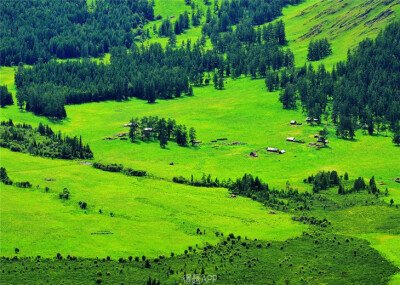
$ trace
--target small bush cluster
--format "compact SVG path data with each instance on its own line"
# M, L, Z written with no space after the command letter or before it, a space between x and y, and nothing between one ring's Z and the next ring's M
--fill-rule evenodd
M120 172L128 176L136 176L141 177L146 176L147 172L142 170L133 170L132 168L126 167L126 168L121 164L104 164L100 162L95 162L94 164L93 162L93 167L97 169L100 169L104 171L113 172Z

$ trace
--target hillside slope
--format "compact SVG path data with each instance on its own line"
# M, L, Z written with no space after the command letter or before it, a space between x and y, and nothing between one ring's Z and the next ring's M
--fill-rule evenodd
M313 39L327 37L332 44L333 51L333 55L323 61L328 65L333 65L336 61L345 59L348 49L354 48L357 44L367 37L374 38L387 23L400 18L400 0L309 0L297 6L289 6L283 10L284 16L280 18L285 22L287 37L289 41L289 46L295 54L297 66L302 65L306 62L308 44Z

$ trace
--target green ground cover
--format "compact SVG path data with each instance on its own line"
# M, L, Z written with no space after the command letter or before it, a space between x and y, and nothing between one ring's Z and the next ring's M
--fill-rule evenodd
M30 189L22 189L12 186L1 185L2 214L1 236L1 255L11 256L16 246L20 250L20 254L26 256L40 255L50 257L57 253L90 257L103 256L138 255L155 256L171 252L182 252L188 245L203 244L207 242L216 243L215 232L233 232L251 238L281 240L300 235L306 227L290 220L289 214L270 215L261 204L244 198L231 199L226 189L197 188L156 179L127 177L122 174L115 174L101 171L74 161L44 159L2 150L1 161L2 166L6 166L9 177L14 181L29 181L34 187ZM70 200L60 200L58 196L64 188L69 188ZM90 235L101 230L112 231L114 235ZM86 202L88 206L86 210L80 209L78 201ZM196 234L197 228L207 231L205 235ZM50 187L49 193L44 191L45 187Z
M400 149L392 144L390 135L368 136L358 131L354 141L337 139L333 124L324 121L330 132L328 148L320 150L306 146L323 126L307 126L302 110L286 111L278 100L279 92L266 92L264 80L242 79L225 81L225 90L217 91L212 87L194 88L195 96L148 104L144 101L106 102L67 106L68 119L61 121L53 121L22 111L15 105L0 109L0 120L29 123L35 126L42 122L71 135L82 135L84 141L89 143L97 161L108 163L121 163L125 166L148 171L154 178L137 178L103 172L73 161L43 159L1 149L0 164L7 168L10 178L16 181L29 181L40 189L20 189L13 186L0 185L1 223L1 255L13 256L15 247L20 249L20 256L41 256L53 257L57 252L85 257L113 257L143 255L153 257L171 252L180 253L190 245L219 242L214 231L237 234L266 241L294 238L309 227L290 221L291 214L280 213L272 215L259 203L243 198L229 199L227 190L198 188L171 183L172 176L201 177L204 173L223 179L240 177L246 172L259 176L272 187L283 188L287 182L302 191L310 190L310 186L303 183L303 179L320 170L336 170L340 173L348 172L351 179L361 176L368 178L374 175L380 189L389 188L389 196L382 198L386 202L393 198L397 205L400 200L400 185L392 180L400 174L398 160ZM284 9L288 46L294 51L297 66L305 64L308 43L312 37L301 37L310 31L319 30L315 37L327 37L333 43L333 55L322 61L329 66L346 57L347 51L367 36L374 37L385 24L399 15L399 1L310 1ZM400 260L398 210L378 203L373 206L357 206L315 213L328 218L333 224L332 232L365 239L383 256L399 268ZM105 138L128 130L122 126L133 117L156 116L174 119L178 122L196 128L198 137L203 143L198 147L183 148L172 143L162 150L157 142L139 142L134 144L123 140L104 141ZM286 259L286 253L245 252L251 258L260 258L260 262L251 278L259 278L265 268L278 272L274 277L284 283L284 272L289 272L296 285L302 276L312 283L324 282L331 284L344 279L334 276L319 279L316 273L297 274L301 258L306 259L311 245L297 244L301 250L293 249L293 255L299 258L294 267L280 269L275 261ZM347 278L365 271L364 280L375 274L371 260L382 259L363 241L356 241L363 245L369 257L355 263L354 271L342 275ZM191 10L182 0L166 1L156 0L155 15L160 14L165 18ZM15 93L13 68L0 67L0 81ZM347 262L349 252L353 252L351 247L337 254L337 260L327 265L333 272L342 270L341 263ZM181 261L168 260L161 267L164 271L152 267L151 276L162 279L168 266L181 266ZM178 37L178 43L189 38L196 40L200 35L200 28L191 28ZM71 275L47 270L49 280L71 280ZM88 260L79 270L90 271L91 280L96 280L98 269L90 266L94 260ZM32 271L31 275L8 275L6 280L11 284L15 278L36 278L41 271ZM109 277L102 277L105 283L117 280L129 283L128 273L119 279L114 273ZM65 186L71 191L71 199L67 201L59 200L58 195ZM236 277L245 274L241 269L229 276L225 275L224 283L232 283ZM284 155L267 153L265 147L277 147L288 152ZM227 145L209 142L219 138L228 138L227 143L240 142L244 145ZM302 144L288 143L285 139L293 136L306 142ZM114 235L90 235L100 230L111 230ZM225 272L233 272L237 265L226 262ZM64 265L52 260L47 266L61 269ZM88 210L79 209L78 201L88 202ZM122 265L113 262L113 270L106 266L100 271L115 270ZM392 278L392 284L400 284L400 274ZM189 267L198 271L196 256ZM302 122L302 126L289 126L291 120ZM181 272L167 280L182 280ZM317 261L333 254L330 248ZM150 41L168 42L167 38L154 38ZM248 155L255 150L260 157L254 159ZM196 235L196 228L206 231L206 235ZM382 260L386 273L393 269ZM343 28L331 27L338 22L343 24ZM47 186L51 188L47 194L43 189ZM76 275L79 280L88 276ZM342 198L352 200L355 195ZM372 8L364 17L360 15ZM141 279L148 280L149 273ZM51 178L56 181L44 181Z
M374 38L385 25L400 17L400 3L397 1L390 1L378 0L374 1L352 0L345 0L341 1L329 0L325 1L317 0L308 0L296 6L287 6L283 11L284 16L280 18L286 23L286 34L289 42L289 46L295 54L297 66L302 66L306 61L308 44L312 39L327 37L332 44L333 54L320 62L322 62L328 66L331 66L337 62L346 58L348 50L356 47L358 43L367 37Z
M399 185L393 181L399 170L398 163L392 158L399 154L400 149L392 144L390 137L364 135L359 131L354 141L348 141L336 138L333 126L329 128L329 147L318 151L314 148L307 147L308 143L317 141L313 137L322 127L305 125L305 116L300 110L294 111L283 110L278 99L278 93L266 93L263 80L242 79L228 82L224 91L216 91L211 87L195 88L195 96L167 101L160 101L151 105L137 99L125 102L106 102L67 106L68 119L60 122L52 122L45 118L19 111L17 106L8 107L2 110L0 118L4 120L11 118L16 122L28 122L34 125L41 121L49 124L55 130L59 129L66 133L82 135L84 141L89 143L96 159L109 163L121 163L129 167L146 170L159 177L170 178L174 176L183 176L189 178L191 174L199 178L205 173L221 179L236 178L247 172L261 177L272 186L282 188L288 180L296 188L305 190L309 187L303 184L303 179L319 170L336 170L342 173L348 171L351 177L362 176L369 178L375 174L377 181L386 184L395 200L400 200ZM166 149L160 149L158 142L140 142L133 144L127 141L107 141L102 139L128 130L122 126L133 117L140 117L149 115L175 119L179 123L195 127L199 139L204 143L198 147L183 148L171 143ZM228 143L236 141L247 144L232 146L209 143L217 138L228 138ZM267 153L265 147L277 147L288 152L284 155ZM286 138L293 136L306 142L306 144L286 143ZM303 122L303 126L290 126L291 119ZM256 159L249 157L250 151L257 151L260 156ZM170 166L171 161L176 165Z
M123 262L104 259L80 259L72 261L53 259L37 259L1 260L3 267L1 274L3 284L14 284L23 280L25 284L34 284L32 280L41 280L48 283L58 282L62 280L64 284L78 284L90 282L100 284L146 284L150 277L152 282L162 280L162 284L186 284L182 276L190 276L190 283L196 278L209 278L215 284L356 284L383 284L387 282L389 276L399 270L384 259L363 240L337 235L321 235L312 233L299 238L293 239L283 242L254 241L236 238L223 239L221 243L214 247L209 247L205 250L194 247L195 253L191 252L170 258L154 260L146 261L135 261L135 256L130 262L127 256Z

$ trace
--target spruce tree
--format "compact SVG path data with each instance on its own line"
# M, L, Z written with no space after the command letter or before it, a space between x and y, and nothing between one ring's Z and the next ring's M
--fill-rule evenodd
M190 141L192 144L193 147L195 145L194 141L195 142L197 137L196 136L196 132L194 128L192 126L189 131L189 135Z

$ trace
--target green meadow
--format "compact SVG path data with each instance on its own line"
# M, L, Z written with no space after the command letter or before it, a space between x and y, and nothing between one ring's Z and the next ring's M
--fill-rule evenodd
M290 220L292 213L278 211L274 216L261 203L242 197L231 199L228 189L195 187L173 183L172 178L178 176L199 178L208 174L217 179L236 179L246 173L258 176L272 188L283 189L288 185L302 192L311 190L311 186L303 182L304 178L323 170L335 170L341 175L347 172L351 181L360 176L368 179L374 176L379 189L383 192L388 189L388 196L373 200L373 204L364 205L364 201L371 201L371 195L357 194L336 198L337 188L327 191L326 196L343 206L330 210L317 210L309 214L327 218L333 225L320 239L332 240L332 235L343 235L340 239L354 238L365 255L379 259L386 275L393 274L400 266L400 216L397 208L387 206L391 198L395 204L400 204L400 184L393 179L400 176L400 148L392 144L392 133L382 133L370 136L358 129L354 140L344 140L336 137L334 124L326 117L321 125L307 125L300 104L297 110L284 110L279 100L279 92L267 92L263 79L242 78L234 80L226 79L224 90L215 90L213 86L194 87L194 96L168 100L158 100L153 105L136 99L120 102L113 101L66 106L67 119L56 121L21 110L16 104L0 109L0 121L11 119L16 123L28 123L35 127L40 123L48 124L53 130L80 137L91 146L95 159L91 162L119 163L137 170L146 170L151 175L141 178L101 171L79 161L53 160L12 152L6 149L0 149L0 163L13 181L29 181L34 185L30 190L0 184L1 231L0 256L13 256L16 246L20 251L19 256L29 257L39 255L50 258L58 253L86 258L111 256L115 260L122 256L146 256L152 258L162 255L181 254L190 246L217 245L221 240L214 232L239 235L244 238L275 242L286 246L286 240L294 241L290 248L296 253L296 245L309 255L313 253L312 245L301 236L304 231L313 231L314 227ZM386 23L399 18L400 8L398 1L308 0L299 5L286 7L281 18L285 22L289 48L294 52L297 66L305 65L309 41L313 38L327 37L332 44L333 54L322 61L330 68L337 61L345 59L349 48L354 48L363 38L375 36ZM202 143L194 147L181 147L171 141L164 150L160 148L158 141L132 143L126 140L104 140L117 134L130 131L123 127L132 117L155 116L175 119L177 123L195 128ZM302 282L331 284L343 277L334 276L320 277L318 272L300 261L308 257L301 250L293 268L277 266L293 257L278 250L270 253L256 251L256 244L246 252L249 260L260 257L260 262L284 285L286 271L297 285ZM318 248L320 257L313 262L313 267L323 272L317 261L323 260L328 267L341 271L340 261L345 265L355 248L348 246L336 252L326 241L326 247ZM156 0L155 15L162 15L162 20L149 23L144 27L151 30L165 19L192 10L181 0ZM0 67L0 84L6 84L15 96L14 69L10 67ZM325 126L328 130L328 147L320 149L307 146ZM227 275L238 267L236 262L225 268L224 284L233 284L235 279L246 274L244 268ZM183 40L200 38L201 26L187 30L177 37L178 46ZM167 259L158 269L152 268L155 277L162 278L168 266L180 266L183 262ZM200 271L202 262L198 254L193 255L188 267ZM373 272L373 264L366 260L357 262L354 271L367 267L367 272ZM96 269L89 262L81 266L96 280ZM76 283L86 279L63 273L54 280L76 278ZM65 187L72 193L69 200L58 199ZM275 147L287 152L282 155L267 152L266 147ZM263 270L257 269L254 276L247 276L250 283L263 275ZM168 38L152 38L148 42L168 43ZM306 142L302 144L285 141L288 136ZM400 274L392 276L391 284L400 284ZM181 282L180 276L168 276L168 282ZM301 265L309 271L301 282ZM82 210L79 206L80 201L88 203L88 209ZM125 282L142 282L148 278L133 280L126 277ZM109 285L122 279L114 279L114 272L109 279ZM294 126L290 125L291 119L303 124ZM328 260L333 255L337 255L339 262ZM97 61L110 62L107 55ZM95 234L102 231L111 231L108 235ZM250 157L252 151L257 152L258 158ZM197 228L206 233L200 235L196 233ZM368 281L368 275L363 275L361 280ZM213 266L206 270L215 274ZM210 142L227 137L226 141ZM122 267L115 262L118 272ZM196 1L205 9L202 1ZM235 261L242 265L245 260ZM143 261L138 268L143 269ZM11 276L8 281L13 284Z
M132 168L145 170L158 177L171 179L175 176L183 176L189 178L191 174L200 179L204 173L220 179L236 178L246 173L257 175L274 187L283 188L288 180L294 187L303 190L309 189L302 183L303 179L320 170L336 170L342 173L347 172L354 178L361 176L369 178L375 175L376 179L387 187L397 201L400 197L400 185L392 180L400 173L397 161L392 158L399 154L400 149L391 143L391 137L384 134L377 136L368 136L359 131L354 141L337 139L333 125L327 125L330 132L328 148L319 150L307 147L308 143L317 141L314 137L324 126L308 126L305 121L305 115L299 110L291 111L283 110L278 98L278 92L272 93L266 91L263 80L243 79L227 81L224 91L216 91L212 86L199 88L195 88L195 96L166 101L159 100L154 105L135 99L123 102L106 102L67 106L68 119L62 121L52 122L47 119L19 110L17 106L7 107L1 111L1 120L12 118L15 122L29 122L34 125L44 121L55 129L71 134L82 135L84 141L89 143L95 155L95 160L110 163L121 163ZM162 150L157 142L138 142L133 144L128 141L117 140L107 141L103 138L127 131L123 125L133 117L156 116L167 118L173 118L179 123L196 128L198 139L203 142L200 146L183 148L172 142ZM288 151L283 156L267 152L266 147L275 147ZM226 145L222 142L210 143L219 138L228 138L228 144L237 141L245 145ZM304 144L286 142L288 136L307 142ZM291 119L304 123L300 126L290 126ZM259 158L253 158L248 155L253 151L257 151ZM170 162L175 162L171 167Z
M382 27L394 20L399 19L400 11L400 6L398 1L388 1L380 0L374 1L352 0L334 1L336 0L308 0L296 6L289 6L284 9L282 19L286 25L287 37L289 42L289 46L295 54L296 58L296 66L302 66L307 60L307 51L309 42L313 39L317 39L326 37L332 44L332 48L333 54L320 62L328 66L332 66L337 62L343 60L347 57L348 50L356 47L359 42L368 37L374 39Z
M172 252L181 253L189 245L217 242L215 232L229 233L233 232L253 239L282 240L300 235L305 226L290 220L289 214L270 215L262 205L245 198L231 199L227 189L201 188L181 185L159 179L137 178L105 172L75 162L39 158L2 150L1 164L7 167L8 175L15 181L29 181L35 186L31 189L23 189L12 186L2 186L1 194L2 208L2 255L11 256L16 246L20 249L20 254L24 256L36 256L53 257L58 252L66 256L68 254L87 257L137 255L156 256ZM65 187L70 191L70 199L64 201L57 197ZM94 235L90 234L105 230L111 231L114 235ZM79 201L87 202L88 206L87 210L79 209ZM197 228L207 231L204 235L195 234ZM47 193L45 187L50 189Z

